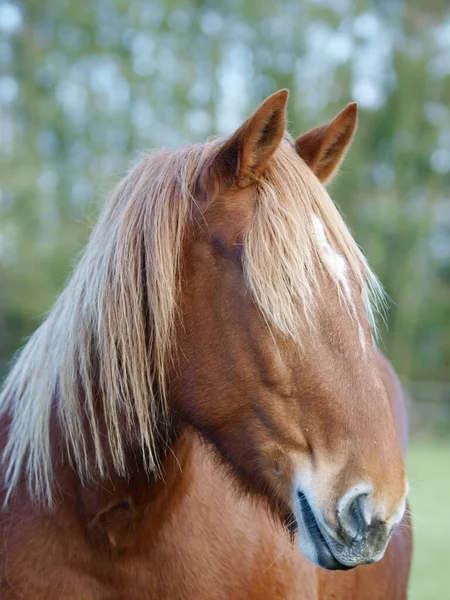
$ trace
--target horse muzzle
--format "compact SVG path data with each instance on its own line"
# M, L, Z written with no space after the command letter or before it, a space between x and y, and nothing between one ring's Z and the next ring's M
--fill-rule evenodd
M355 486L336 503L333 525L325 518L321 511L314 509L305 492L299 489L295 490L294 514L297 521L299 532L299 546L304 555L320 567L331 570L347 570L362 564L368 564L379 561L383 556L394 531L402 519L405 508L405 500L402 501L390 518L383 518L377 510L364 486Z

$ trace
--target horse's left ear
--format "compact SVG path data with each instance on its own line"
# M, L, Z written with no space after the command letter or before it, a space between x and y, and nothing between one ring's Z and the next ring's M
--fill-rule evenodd
M201 178L202 187L211 195L217 194L234 185L245 186L263 173L270 158L278 147L285 133L285 110L288 97L288 90L279 90L264 101L253 115L243 123L235 133L224 142L210 162Z
M305 161L310 167L317 177L324 183L328 182L336 172L344 157L353 137L357 124L357 103L351 103L337 115L335 119L302 135L296 139L295 144L296 151Z

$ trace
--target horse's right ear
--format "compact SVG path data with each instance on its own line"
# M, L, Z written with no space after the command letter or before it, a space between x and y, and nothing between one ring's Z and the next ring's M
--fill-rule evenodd
M230 137L222 144L202 174L201 181L202 186L210 198L228 188L235 186L243 187L262 174L270 158L278 147L284 135L286 122L285 111L288 95L288 90L280 90L265 100L251 117Z

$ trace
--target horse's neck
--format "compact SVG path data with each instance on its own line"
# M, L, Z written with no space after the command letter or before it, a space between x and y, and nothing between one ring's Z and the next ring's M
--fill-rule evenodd
M144 469L135 468L128 479L116 477L106 482L88 487L83 486L80 481L73 480L70 487L74 488L78 515L84 523L94 543L121 548L126 548L132 544L137 530L145 520L146 529L154 535L162 528L172 513L176 505L182 501L192 482L194 466L194 446L191 433L186 433L179 438L170 449L162 465L161 475L153 480L145 473Z

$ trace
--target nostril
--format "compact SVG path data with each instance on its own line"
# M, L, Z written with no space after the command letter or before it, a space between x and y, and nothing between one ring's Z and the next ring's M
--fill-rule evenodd
M368 529L370 524L366 519L363 504L367 498L367 494L361 494L352 500L349 507L349 516L353 522L353 526L357 533L358 534L363 535L367 534Z
M344 538L357 539L362 539L367 537L370 527L370 517L366 508L366 504L369 494L366 492L360 492L352 490L357 493L348 493L340 502L337 509L337 519L340 531Z

